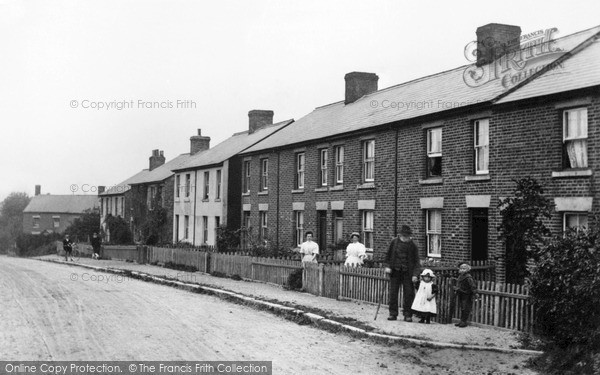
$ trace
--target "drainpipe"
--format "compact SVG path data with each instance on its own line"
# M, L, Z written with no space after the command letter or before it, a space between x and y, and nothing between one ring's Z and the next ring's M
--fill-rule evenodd
M277 199L276 218L277 216L276 222L277 226L276 235L276 242L278 249L280 245L279 242L279 236L280 228L279 224L280 224L279 220L280 216L279 212L280 208L280 191L279 186L280 164L280 151L277 151L277 160L278 158L277 167Z
M398 236L397 235L398 221L398 199L399 195L398 190L399 186L398 185L398 153L399 153L398 149L399 139L398 141L399 134L399 130L400 129L396 128L395 145L395 162L394 166L395 168L394 201L394 237Z
M194 170L194 200L193 219L193 224L192 228L193 232L193 238L192 245L195 246L195 231L196 227L195 222L196 217L197 193L197 170Z

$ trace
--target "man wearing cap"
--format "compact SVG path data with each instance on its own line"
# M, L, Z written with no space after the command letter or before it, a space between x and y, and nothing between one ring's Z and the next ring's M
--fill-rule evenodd
M412 312L411 308L414 297L413 283L417 282L420 269L420 265L418 249L415 243L411 240L412 231L410 227L403 224L398 237L393 239L389 247L385 260L386 267L385 272L390 276L390 288L389 315L388 320L396 320L399 312L398 301L398 296L401 285L403 288L403 309L404 321L408 322L412 322Z

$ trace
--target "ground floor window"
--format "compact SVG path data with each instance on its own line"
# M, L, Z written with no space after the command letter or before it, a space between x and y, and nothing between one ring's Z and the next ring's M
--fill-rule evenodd
M441 210L426 210L427 232L427 251L428 257L441 257L441 241L442 227L441 223L442 219Z
M208 242L208 218L207 216L203 216L203 235L202 240L203 238L203 244L207 244Z
M267 211L262 211L259 213L260 225L260 240L265 241L267 240L268 234L268 226Z
M373 235L374 211L368 210L363 211L361 216L362 220L361 226L362 230L363 243L367 250L368 251L373 251Z
M343 218L343 211L333 211L333 237L335 241L336 244L342 240L344 239L343 226L344 221Z
M250 211L244 211L243 218L243 225L245 230L243 231L242 232L242 248L247 249L249 246L249 241L248 234L250 230L251 226L250 215Z
M304 237L304 211L294 211L294 242L296 246L300 246L303 241Z
M563 223L563 231L567 231L569 229L573 229L578 232L583 229L588 229L588 216L586 212L571 212L564 214Z

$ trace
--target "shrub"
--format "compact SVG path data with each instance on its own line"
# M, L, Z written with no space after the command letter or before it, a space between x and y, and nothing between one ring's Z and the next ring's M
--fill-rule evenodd
M38 235L26 234L20 234L16 239L17 255L23 257L38 256L57 253L57 249L55 243L56 241L61 239L61 235L54 233L42 234Z
M303 286L302 283L302 276L303 270L301 269L297 269L292 272L288 277L287 284L286 286L291 290L301 290Z
M547 364L549 371L578 374L583 373L600 373L600 233L597 228L592 230L568 231L564 237L557 237L546 247L536 252L536 263L531 276L531 293L536 312L535 333L547 342L546 349L551 358Z

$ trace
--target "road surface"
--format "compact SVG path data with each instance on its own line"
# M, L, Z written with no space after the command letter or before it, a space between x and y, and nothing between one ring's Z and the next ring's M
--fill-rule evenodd
M534 374L522 366L526 357L495 353L383 345L290 322L271 314L221 300L216 297L192 293L164 286L72 266L19 258L0 256L0 357L4 360L108 360L273 361L273 374L502 374Z

